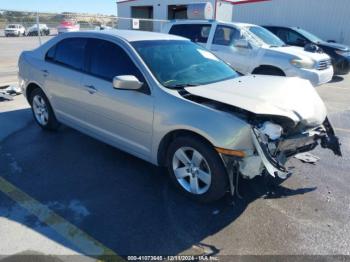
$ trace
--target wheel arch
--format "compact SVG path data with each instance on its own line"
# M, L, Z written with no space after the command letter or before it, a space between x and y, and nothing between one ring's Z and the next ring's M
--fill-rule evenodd
M167 148L168 150L170 144L177 138L186 136L195 137L201 140L205 143L213 147L215 146L208 140L208 139L196 132L190 130L182 129L177 129L179 130L175 130L171 131L164 136L161 140L158 147L157 158L157 164L160 166L166 166L166 160Z
M30 98L31 94L33 91L34 90L37 88L41 89L44 93L45 93L45 92L38 83L34 82L30 82L27 86L26 88L25 95L27 99L28 103L30 103Z
M284 76L286 76L286 74L283 69L282 69L279 67L273 65L263 64L264 65L260 65L253 70L252 73L253 74L255 74L262 71L267 71L272 70L276 71L280 73Z

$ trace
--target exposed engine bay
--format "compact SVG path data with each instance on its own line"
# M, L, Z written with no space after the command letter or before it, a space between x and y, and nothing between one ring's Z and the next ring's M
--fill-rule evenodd
M240 108L207 98L194 95L185 90L179 90L180 95L189 100L212 108L232 114L244 120L251 125L251 135L255 150L238 161L239 173L245 178L250 179L263 174L265 170L272 176L284 179L289 175L289 171L285 167L286 162L295 155L301 153L311 151L319 145L323 148L329 148L336 156L342 156L339 139L335 134L334 130L327 117L322 124L315 127L305 125L301 122L297 123L285 116L271 115L259 115Z

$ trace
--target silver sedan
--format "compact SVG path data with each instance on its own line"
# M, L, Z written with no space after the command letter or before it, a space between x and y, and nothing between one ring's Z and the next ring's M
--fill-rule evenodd
M273 177L286 178L289 172L284 166L287 160L295 154L312 150L319 144L341 156L340 144L328 119L324 104L310 83L303 79L265 76L240 76L229 66L207 50L182 37L146 32L109 30L71 33L59 35L35 50L22 52L19 61L19 75L20 85L33 110L34 120L45 130L56 130L62 123L156 165L168 167L170 178L179 189L190 197L203 202L215 201L229 191L234 192L237 175L249 180L260 175L269 175Z

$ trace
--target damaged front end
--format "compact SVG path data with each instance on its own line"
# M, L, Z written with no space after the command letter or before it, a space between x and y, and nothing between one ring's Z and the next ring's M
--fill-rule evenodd
M341 156L340 143L327 116L327 110L324 103L312 85L307 81L297 78L288 78L261 76L244 76L235 79L201 86L188 87L178 93L184 98L210 108L233 115L234 117L247 123L248 127L241 131L236 132L233 144L227 145L229 149L244 150L244 157L238 156L232 158L219 151L228 169L228 173L232 173L232 164L234 167L234 171L246 178L250 179L268 172L272 177L286 178L289 172L285 166L288 159L300 153L311 151L319 145L324 148L328 148L336 155Z
M278 177L284 180L290 172L286 169L285 164L289 158L297 154L307 152L312 150L319 145L332 151L336 156L342 156L339 139L335 134L334 130L327 117L323 124L317 127L308 129L303 132L295 134L285 134L280 126L271 122L264 122L262 125L252 126L251 133L252 138L256 151L254 155L249 156L242 160L240 167L240 172L244 177L252 178L261 174L262 170L266 169L269 174L274 177Z

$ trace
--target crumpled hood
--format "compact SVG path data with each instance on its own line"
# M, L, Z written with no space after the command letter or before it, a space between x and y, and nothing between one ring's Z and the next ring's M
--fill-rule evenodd
M250 75L211 84L185 88L187 92L197 96L217 101L226 104L234 106L259 115L271 115L288 117L296 123L301 122L308 126L316 126L323 123L327 115L327 111L325 105L316 91L309 81L303 79L271 76Z
M285 46L283 47L275 47L270 49L270 50L279 52L286 53L292 56L297 56L302 58L303 57L307 57L313 59L313 60L318 62L319 61L330 59L330 58L327 54L323 53L314 53L305 51L304 48L295 46Z

